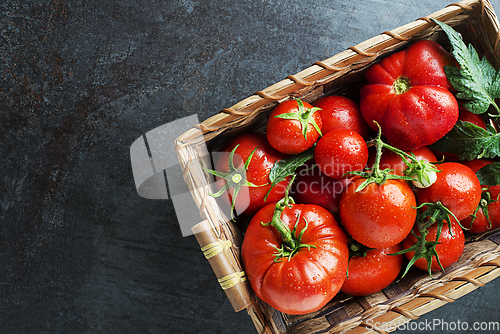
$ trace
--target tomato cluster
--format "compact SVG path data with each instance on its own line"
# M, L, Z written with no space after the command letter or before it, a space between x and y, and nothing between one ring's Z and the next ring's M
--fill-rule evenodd
M320 309L340 291L351 295L362 296L381 291L413 265L428 272L442 270L457 261L464 249L464 229L477 234L500 226L500 184L481 184L476 171L497 161L478 158L471 161L460 161L457 156L448 152L437 152L431 145L445 136L459 120L487 128L484 119L461 108L454 89L446 77L444 66L457 66L453 56L434 41L417 41L403 51L392 54L366 70L366 83L359 93L359 100L337 95L323 97L310 103L295 98L278 104L269 115L265 133L249 133L237 136L224 149L225 154L216 162L216 171L206 170L215 175L217 182L216 197L224 193L237 215L243 214L251 218L245 233L241 254L247 277L257 296L280 311L292 314L306 314Z

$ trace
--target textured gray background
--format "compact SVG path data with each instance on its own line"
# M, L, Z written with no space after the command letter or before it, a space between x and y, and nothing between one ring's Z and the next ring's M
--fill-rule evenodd
M155 127L182 117L197 114L201 120L286 77L384 31L392 29L445 7L450 2L441 0L397 1L374 0L344 1L195 1L151 0L23 1L1 0L0 5L0 157L2 164L0 186L0 333L256 333L246 312L234 313L193 236L182 238L171 201L141 199L136 193L129 160L129 147L136 138ZM424 317L420 321L437 318L446 321L499 321L498 303L500 280L496 281ZM493 7L500 12L500 0L493 0Z

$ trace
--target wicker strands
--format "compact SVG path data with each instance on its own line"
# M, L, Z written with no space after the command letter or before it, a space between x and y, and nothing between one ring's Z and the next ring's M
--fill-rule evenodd
M385 332L373 327L374 323L383 323L395 330L397 325L413 320L482 286L500 275L500 231L474 237L467 240L465 251L459 261L431 279L427 273L415 269L382 291L363 298L356 298L340 293L320 311L303 316L291 316L277 311L261 301L254 295L247 281L240 260L239 247L242 242L242 232L239 225L226 217L213 198L209 196L211 179L200 165L210 166L201 153L206 144L212 151L238 133L253 130L263 130L269 113L278 103L295 97L311 102L323 95L340 94L359 89L363 79L363 70L382 57L400 50L416 40L429 39L446 44L447 38L431 18L444 22L460 32L466 43L472 43L480 55L485 55L496 68L500 67L500 32L498 20L488 0L468 0L448 6L439 11L393 30L384 32L325 60L316 62L310 67L254 94L203 122L177 139L177 154L184 178L198 207L202 222L192 229L222 288L226 293L235 311L246 309L259 334L345 333L354 334Z

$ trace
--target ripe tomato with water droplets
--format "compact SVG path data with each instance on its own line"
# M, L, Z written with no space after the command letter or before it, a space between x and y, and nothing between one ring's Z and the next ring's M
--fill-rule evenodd
M333 130L340 129L345 129L352 130L360 134L363 138L367 139L370 131L370 129L361 114L358 103L348 97L337 95L331 95L322 97L313 102L312 105L322 109L319 111L322 118L322 129L323 135Z
M298 315L316 311L328 303L339 291L346 277L348 258L347 237L335 220L330 212L318 205L300 204L293 204L282 211L280 218L302 245L309 245L300 248L292 255L288 257L276 257L277 250L283 247L284 242L280 234L272 225L265 225L272 221L275 210L275 205L269 204L260 210L252 219L245 234L241 250L242 258L246 274L253 290L259 298L281 312Z
M352 256L349 261L348 270L348 276L341 289L342 292L355 296L366 296L381 291L394 281L399 274L403 264L403 255L389 255L402 250L401 244L382 249L369 249L365 254Z
M287 156L272 148L267 141L265 135L258 133L245 133L236 137L219 153L215 156L216 162L216 173L226 173L230 172L233 165L239 172L231 172L226 179L219 176L215 177L216 182L214 186L215 190L221 190L223 187L230 186L222 196L224 203L234 203L234 208L237 214L252 215L268 203L272 203L277 201L284 197L287 186L292 178L288 177L272 188L266 201L264 198L271 187L269 179L269 173L275 162L281 160ZM243 185L246 180L255 186L247 186ZM230 161L230 152L234 151L233 162ZM250 161L245 171L244 169L244 163ZM235 176L238 176L239 182L234 182ZM241 189L235 195L235 189L239 187Z
M354 131L345 129L337 129L329 132L319 139L314 151L314 157L317 165L323 174L335 179L344 177L344 174L356 171L363 171L368 160L368 149L366 144L361 135Z
M411 150L430 145L437 141L452 129L459 116L459 105L451 90L451 85L444 71L444 65L456 65L455 59L437 43L429 40L422 40L416 42L406 49L391 55L368 68L365 73L368 84L361 88L360 95L360 109L363 116L369 126L376 130L375 120L381 127L383 134L391 145L403 150Z
M426 203L435 203L440 202L454 214L459 221L473 214L481 199L481 186L477 177L473 170L464 164L455 162L445 162L436 166L441 171L437 173L437 180L431 186L417 190L416 195L417 201L419 205ZM422 210L426 209L425 205Z
M481 185L483 189L487 188L486 190L482 190L482 198L480 202L480 206L475 214L476 218L470 216L461 221L462 226L470 229L469 232L474 233L483 233L500 227L500 185ZM470 161L464 162L464 164L471 168L474 172L478 172L479 169L487 165L495 162L494 160L482 158L484 159L477 159ZM485 211L487 211L487 216L486 218Z
M413 192L409 185L403 180L390 179L382 184L370 183L362 191L355 191L366 180L360 177L354 179L349 185L340 200L340 211L341 223L355 240L368 247L377 249L389 247L400 243L410 233L416 218L416 200Z
M445 269L451 265L459 259L463 252L465 243L465 237L462 229L456 220L451 220L451 234L447 222L443 222L442 229L437 245L435 247L440 262L444 269ZM434 223L429 229L427 234L425 240L430 242L435 241L438 227L438 223ZM404 249L407 249L416 244L417 239L413 234L409 234L402 244ZM414 265L421 270L428 270L428 261L424 258L420 258L415 261ZM434 255L432 257L431 271L440 271L441 269ZM411 252L404 253L408 260L412 259L415 252L411 250ZM413 228L415 233L420 236L420 233L417 228Z
M297 99L283 102L277 105L272 111L267 122L266 129L267 138L271 146L282 153L289 155L296 155L312 147L321 135L322 121L319 109L314 107L306 102Z

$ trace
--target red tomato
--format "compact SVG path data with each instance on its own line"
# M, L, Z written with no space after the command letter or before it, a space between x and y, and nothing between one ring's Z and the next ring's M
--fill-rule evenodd
M341 129L333 130L324 135L318 142L315 149L314 154L315 161L322 173L332 178L338 179L348 172L359 171L363 170L368 160L368 148L363 138L357 133L351 130Z
M416 217L416 201L413 193L410 187L405 181L399 180L391 179L380 185L373 182L361 191L356 192L357 187L366 179L362 178L356 178L348 185L347 189L341 197L340 204L340 212L341 222L353 239L366 246L379 249L393 246L399 243L406 237L413 227Z
M360 134L363 138L368 139L369 128L362 116L360 112L358 104L354 101L346 97L337 95L332 96L328 96L322 97L312 103L313 106L321 108L320 112L322 119L322 133L325 134L331 130L340 129L347 129L352 130Z
M447 65L454 65L455 61L453 57L434 41L422 40L415 43L408 48L385 58L380 62L368 68L365 73L368 84L360 90L360 110L368 125L376 130L375 120L382 129L383 134L391 145L404 150L411 150L430 145L442 137L452 129L459 116L459 109L457 101L454 96L449 90L451 86L445 75L443 67Z
M319 137L321 132L322 124L321 116L318 110L308 103L298 100L290 100L281 103L274 108L269 117L266 129L267 138L272 147L285 154L294 155L298 154L313 146ZM313 126L314 122L318 127L320 132ZM287 117L295 117L298 119L290 119ZM305 135L303 129L306 128Z
M469 232L476 233L482 233L500 227L500 201L498 200L500 195L500 185L495 185L490 187L485 191L489 192L490 197L494 202L487 205L487 208L489 221L485 216L482 207L477 211L475 220L470 216L461 221L462 225L466 228L470 228ZM470 161L464 162L464 164L471 168L475 173L481 168L496 161L488 159L478 159ZM489 185L482 185L483 187L487 187Z
M318 310L331 300L339 291L346 277L348 258L347 237L330 213L325 209L316 205L303 205L293 204L291 208L285 208L281 214L281 218L286 226L292 231L297 222L296 232L297 236L307 225L300 242L314 246L309 249L305 247L300 249L290 258L282 258L275 261L274 255L283 243L281 236L273 226L261 224L270 222L274 213L275 205L269 204L260 210L252 219L245 234L241 250L242 259L247 277L256 295L261 299L279 311L291 314L305 314Z
M477 159L469 161L466 161L462 162L462 163L470 168L476 173L478 170L487 165L495 162L494 160L488 159L482 158L484 159ZM482 186L486 186L488 185L484 185Z
M393 170L393 173L399 175L403 175L403 171L407 169L407 165L403 161L400 156L393 152L389 150L384 150L380 159L379 168L383 170L388 168ZM428 162L436 162L438 161L436 157L432 151L427 147L422 147L422 148L410 151L405 152L409 154L413 152L418 160L424 160ZM372 167L375 159L375 152L370 152L367 165L370 169Z
M461 108L459 114L459 120L472 123L484 129L486 129L486 125L484 121L480 115L479 114L475 114L463 108Z
M380 249L373 249L368 251L365 256L354 256L349 260L348 269L348 276L341 289L342 292L355 296L366 296L380 291L385 288L396 279L402 267L403 261L403 255L388 255L402 250L401 243L391 247Z
M341 194L344 192L351 179L349 178L333 179L321 173L317 166L312 167L307 165L296 172L296 177L292 185L292 189L290 194L297 204L314 204L322 206L336 217L339 215L339 203Z
M462 226L463 226L469 230L467 231L472 233L477 234L493 230L500 227L500 201L492 203L487 206L489 222L484 213L481 207L476 213L476 218L474 219L470 216L466 218L461 221ZM498 199L500 194L500 187L493 187L488 190L492 199Z
M424 203L435 203L439 201L445 206L456 216L459 221L471 215L478 205L481 198L481 186L477 177L472 169L463 164L454 162L448 162L437 165L437 168L442 171L437 173L437 181L429 187L420 189L416 192L417 201L420 205Z
M443 222L442 231L435 249L438 255L440 263L442 264L443 268L447 268L458 260L462 254L464 249L465 239L463 231L459 224L455 220L451 220L452 234L450 234L447 222ZM417 239L411 232L402 244L404 249L406 249L416 244ZM435 222L429 229L429 232L426 237L426 241L436 241L437 225ZM420 258L413 264L418 268L427 271L427 267L428 263L426 259ZM431 271L440 271L441 269L434 255L432 259ZM409 261L412 258L415 252L412 251L404 254ZM415 233L420 236L420 233L417 228L413 228Z
M236 137L224 148L223 153L216 156L216 171L226 173L230 170L229 159L229 153L238 145L234 155L233 162L235 168L244 168L244 163L251 154L254 149L256 149L251 159L247 169L240 182L244 182L245 179L258 187L251 187L243 186L236 197L235 204L235 210L238 214L242 213L248 215L252 215L266 204L276 202L284 197L287 186L291 178L289 177L275 186L271 191L266 201L263 199L270 188L269 173L275 162L284 158L285 156L271 147L267 141L265 135L258 133L246 133ZM215 187L217 191L226 185L227 181L220 177L215 177L216 182ZM230 188L222 198L228 202L233 200L234 188Z

